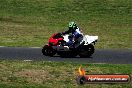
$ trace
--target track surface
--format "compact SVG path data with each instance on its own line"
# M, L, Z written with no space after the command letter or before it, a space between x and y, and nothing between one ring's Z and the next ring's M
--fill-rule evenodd
M15 59L20 60L37 60L52 61L66 61L70 62L85 63L105 63L120 64L132 64L132 50L96 50L92 57L88 58L82 58L78 57L74 58L62 58L58 56L50 57L43 56L41 52L41 48L30 48L14 47L0 47L0 60L17 60Z

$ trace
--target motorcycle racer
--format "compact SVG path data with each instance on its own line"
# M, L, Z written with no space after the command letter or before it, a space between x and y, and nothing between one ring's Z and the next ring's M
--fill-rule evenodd
M63 35L68 34L72 33L71 34L69 37L69 42L68 40L67 45L69 45L69 46L74 44L77 40L78 38L82 36L81 30L80 29L76 24L75 22L69 22L69 27L68 25L69 29L66 31L62 32Z
M94 47L96 41L97 43L98 37L99 36L93 36L85 35L82 33L81 32L80 28L78 27L77 26L75 22L70 22L69 25L69 29L66 31L59 33L53 34L49 39L47 44L45 45L44 46L42 50L43 55L48 56L54 56L56 54L61 56L59 57L74 57L78 55L81 57L89 57L93 54L95 50Z

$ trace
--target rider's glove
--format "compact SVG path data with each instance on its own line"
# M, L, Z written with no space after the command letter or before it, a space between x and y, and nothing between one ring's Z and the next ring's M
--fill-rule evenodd
M63 32L61 32L61 35L65 35L65 33Z
M58 35L62 35L62 33L58 33Z

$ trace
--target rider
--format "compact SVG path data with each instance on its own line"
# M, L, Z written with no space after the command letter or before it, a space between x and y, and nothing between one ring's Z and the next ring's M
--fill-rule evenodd
M72 45L76 42L78 38L82 36L80 29L76 24L75 22L69 22L69 30L62 32L63 35L67 34L71 34L69 33L73 34L69 36L69 42L67 42L68 45ZM74 41L75 41L75 42L74 43Z

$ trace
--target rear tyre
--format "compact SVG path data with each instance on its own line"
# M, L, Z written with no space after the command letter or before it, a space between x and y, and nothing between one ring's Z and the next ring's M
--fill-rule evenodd
M45 45L42 50L43 55L48 56L52 56L56 54L56 52L51 46Z
M93 54L95 50L93 45L91 44L83 46L80 48L79 55L81 57L89 57Z

